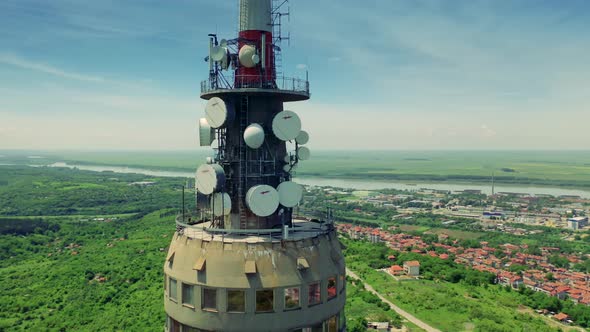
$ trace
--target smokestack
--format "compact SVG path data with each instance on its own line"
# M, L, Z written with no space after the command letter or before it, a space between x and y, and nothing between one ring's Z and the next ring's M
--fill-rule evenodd
M240 0L239 27L240 32L253 30L271 32L272 28L271 23L271 0Z

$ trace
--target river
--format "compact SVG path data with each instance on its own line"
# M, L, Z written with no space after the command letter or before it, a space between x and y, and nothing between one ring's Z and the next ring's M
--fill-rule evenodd
M312 186L347 188L358 190L396 189L401 190L416 190L421 188L425 188L439 190L460 191L468 189L477 190L481 190L482 193L491 194L492 190L491 185L476 184L468 183L445 183L419 182L415 184L409 184L406 182L399 182L384 180L340 179L316 177L296 177L297 182L305 185ZM135 167L117 166L89 165L68 164L64 162L58 162L47 166L52 167L57 167L76 168L82 170L94 171L98 172L107 171L118 173L129 173L142 174L159 177L177 177L194 178L194 172L178 171L153 170ZM590 198L590 190L573 189L553 187L513 185L495 184L495 193L504 192L523 193L535 195L540 194L551 195L555 196L568 195L579 196L585 198Z

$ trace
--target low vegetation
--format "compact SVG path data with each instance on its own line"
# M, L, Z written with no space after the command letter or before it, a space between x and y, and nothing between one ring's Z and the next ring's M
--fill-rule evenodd
M524 305L535 309L545 309L556 312L561 311L566 313L578 324L584 327L590 327L590 307L575 304L569 300L565 301L540 293L535 293L523 288L516 290L495 284L495 275L472 270L451 261L412 253L399 253L388 248L383 244L374 244L363 241L355 241L343 238L346 248L345 253L348 267L355 271L385 297L427 322L446 331L464 330L470 326L477 331L558 331L555 327L547 326L546 322L537 315L523 312ZM377 270L395 264L401 264L408 260L418 260L421 264L422 281L397 281L389 275ZM393 262L388 257L392 255L397 256Z

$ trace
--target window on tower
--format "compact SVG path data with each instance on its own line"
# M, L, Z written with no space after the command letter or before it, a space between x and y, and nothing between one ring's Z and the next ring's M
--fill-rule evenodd
M202 309L205 310L213 311L217 311L217 290L212 288L203 288L202 295Z
M183 305L187 305L191 307L194 307L194 289L193 285L185 284L183 282L182 287L182 301Z
M173 319L174 318L168 316L168 326L169 332L181 332L181 324L177 321Z
M237 312L241 313L245 312L245 291L243 290L228 290L227 293L227 311L230 312Z
M327 290L327 294L328 300L335 298L337 294L336 277L330 277L329 279L328 277Z
M284 290L285 294L285 309L295 309L300 307L300 288L298 287L293 287L291 288L287 288Z
M172 278L169 278L169 298L172 300L176 301L177 299L177 280Z
M311 284L308 287L308 305L313 305L317 304L321 302L321 293L320 284L321 283L318 282Z
M274 308L274 297L273 290L271 289L269 290L260 290L256 291L256 312L260 313L263 312L272 312Z
M338 332L337 315L330 317L326 324L327 329L325 330L328 332Z

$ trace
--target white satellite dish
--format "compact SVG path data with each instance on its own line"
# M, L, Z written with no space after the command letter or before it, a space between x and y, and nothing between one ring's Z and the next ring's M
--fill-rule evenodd
M212 97L207 103L205 109L205 113L207 121L212 128L221 128L229 122L233 120L234 116L233 108L229 105L225 103L225 101L218 97Z
M288 141L296 138L299 134L301 130L301 123L300 119L296 113L287 110L280 112L273 118L272 125L272 130L276 137L284 141Z
M256 48L253 46L249 45L245 45L240 48L238 55L238 58L241 65L247 68L251 68L255 67L257 63L254 60L253 56L256 55Z
M300 132L295 139L298 145L303 145L309 142L309 134L305 131L301 130Z
M224 48L227 47L227 43L228 43L226 39L221 39L219 43L219 46L224 47Z
M245 130L243 136L245 142L247 146L253 149L257 149L263 144L265 135L264 130L259 124L254 123L248 126Z
M211 59L216 62L221 62L225 60L223 59L227 60L227 54L228 52L226 47L220 46L214 46L211 50Z
M260 57L256 54L253 54L255 55L252 55L252 62L257 65L257 63L258 65L260 61Z
M284 160L286 163L290 163L291 159L291 157L288 153L284 158Z
M288 164L283 166L283 170L286 172L291 172L296 170L297 168L297 164L292 165Z
M212 194L212 193L221 189L225 184L225 174L223 168L218 164L203 164L197 169L196 174L196 182L197 190L202 193L206 195Z
M209 164L213 164L214 161L212 157L206 157L206 163Z
M308 147L302 146L297 149L297 154L299 159L302 160L308 160L310 157L310 151Z
M278 207L279 203L279 195L276 189L268 185L257 185L252 187L247 191L246 196L246 203L248 207L252 212L258 216L265 217L270 215L275 212Z
M216 193L211 196L211 208L215 216L219 216L226 215L230 214L231 208L231 197L226 193Z
M215 133L214 130L209 124L206 118L200 118L199 121L199 145L202 146L210 146L215 137Z
M280 204L286 207L293 207L299 204L303 196L303 186L297 183L290 181L285 181L280 183L277 189L279 196L279 200Z

